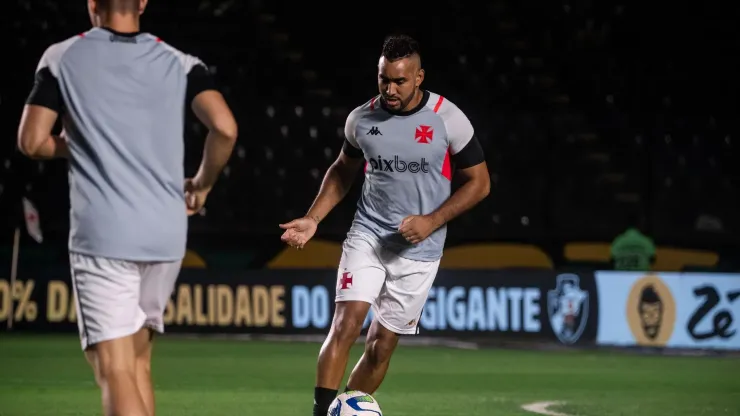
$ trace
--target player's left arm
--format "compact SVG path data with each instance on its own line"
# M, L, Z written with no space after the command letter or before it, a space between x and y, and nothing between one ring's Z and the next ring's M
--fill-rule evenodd
M37 71L33 88L26 102L22 115L18 132L18 146L20 151L28 157L35 159L65 158L69 156L69 151L65 137L52 134L53 128L62 109L62 99L58 81L45 63L45 57L42 61Z
M456 153L452 153L451 157L456 170L455 174L460 176L462 184L439 208L430 214L436 229L472 208L489 195L490 189L490 178L483 150L477 138L473 135L469 137L465 146ZM451 152L455 149L451 145Z
M490 191L490 178L483 150L467 117L454 104L447 102L447 107L442 109L442 116L447 132L452 163L463 183L439 208L429 214L421 216L412 215L404 219L399 227L399 231L407 241L413 244L419 243L445 224L473 207L486 197Z
M462 167L458 164L455 174L460 176L463 183L440 207L430 214L434 223L435 230L454 219L464 212L472 208L485 198L491 190L491 179L488 173L488 167L485 160L475 164ZM470 152L480 152L482 160L483 151L476 137L471 138L471 146L476 150L470 150ZM466 159L473 157L467 154L461 155L458 152L459 157L456 159L462 159L465 163ZM474 155L475 160L478 160L478 156Z

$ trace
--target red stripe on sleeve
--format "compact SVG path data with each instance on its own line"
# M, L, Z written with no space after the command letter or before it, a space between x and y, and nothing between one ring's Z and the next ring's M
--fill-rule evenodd
M440 96L433 110L436 114L437 113L441 106L444 100L444 97L442 96Z

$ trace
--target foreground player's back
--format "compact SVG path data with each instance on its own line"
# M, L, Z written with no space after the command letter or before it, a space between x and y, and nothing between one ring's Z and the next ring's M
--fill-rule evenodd
M139 261L163 261L180 259L184 253L187 227L183 193L183 169L184 149L183 136L186 95L191 97L198 92L198 75L207 72L200 61L176 50L148 33L121 34L105 28L95 28L83 34L52 46L45 52L36 75L53 77L58 84L64 109L66 132L69 138L71 218L70 250L84 254Z

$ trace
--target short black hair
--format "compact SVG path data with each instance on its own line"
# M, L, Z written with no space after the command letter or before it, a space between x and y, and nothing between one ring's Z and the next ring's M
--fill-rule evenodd
M421 58L419 43L413 38L407 35L400 34L396 35L391 35L386 38L383 45L382 54L383 57L390 61L394 61L408 57L416 54Z
M138 11L138 0L98 0L98 7L103 10L111 12L131 12Z

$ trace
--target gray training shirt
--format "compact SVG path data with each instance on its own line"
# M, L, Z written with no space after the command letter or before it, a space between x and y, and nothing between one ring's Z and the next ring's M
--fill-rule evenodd
M49 47L41 59L36 72L35 85L26 103L46 107L60 113L69 141L70 225L69 250L76 253L132 261L175 261L183 258L186 246L187 220L183 189L184 177L184 113L196 95L213 87L213 82L204 64L197 58L183 53L148 33L120 33L104 28L94 29Z
M484 162L484 155L470 122L463 112L454 104L440 95L425 91L422 101L415 109L405 113L390 112L383 106L379 96L356 108L348 116L345 127L345 141L343 152L350 157L364 157L366 161L365 181L351 230L366 232L378 238L384 247L404 258L421 261L435 261L441 258L446 238L446 226L441 227L421 243L414 245L406 241L398 230L403 219L411 215L427 215L438 209L451 195L451 182L453 165L458 169L471 167Z

